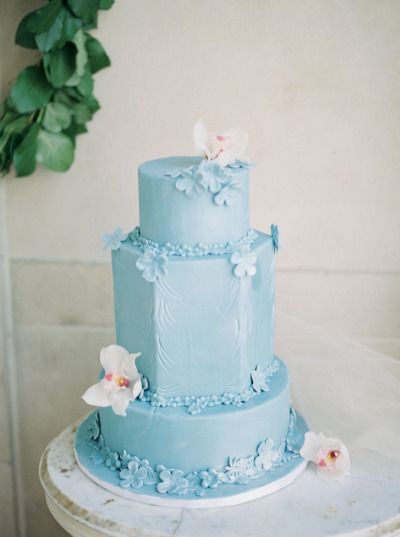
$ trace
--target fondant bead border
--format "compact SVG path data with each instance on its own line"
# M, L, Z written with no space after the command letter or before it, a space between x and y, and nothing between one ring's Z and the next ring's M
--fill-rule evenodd
M205 497L207 493L225 485L246 485L251 481L257 479L295 459L301 459L299 452L304 440L304 430L298 428L296 424L297 417L295 412L291 407L287 436L276 446L272 439L266 439L259 443L254 454L243 457L227 457L225 466L219 469L211 468L186 472L178 468L168 468L161 464L152 464L146 459L142 459L123 450L122 452L112 451L106 444L102 434L100 417L97 411L89 418L87 446L92 449L89 459L95 465L104 465L110 472L118 474L119 486L125 489L150 489L152 493L173 496L186 496ZM76 455L79 462L79 449Z
M203 409L220 405L226 405L241 406L263 392L269 391L269 383L274 374L280 369L280 361L275 358L270 366L264 370L257 368L251 374L252 381L250 387L240 392L225 392L219 395L214 395L192 396L188 395L171 397L165 397L146 388L148 381L146 377L142 376L142 384L145 388L142 393L140 399L147 402L152 406L165 408L166 407L186 407L189 414L194 415L199 414ZM256 382L257 376L260 377L260 372L262 377L262 381Z
M221 243L207 244L199 243L194 246L173 244L168 242L164 244L160 244L149 239L141 235L139 227L136 227L128 236L131 243L141 251L152 250L156 253L168 256L174 256L189 257L213 255L225 255L230 254L245 246L251 246L258 236L257 232L253 229L249 229L245 236L236 241Z

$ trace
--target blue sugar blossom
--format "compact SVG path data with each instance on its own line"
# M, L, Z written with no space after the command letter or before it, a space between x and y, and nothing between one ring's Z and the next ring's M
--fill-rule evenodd
M168 470L161 466L157 468L160 470L158 475L160 482L157 486L157 491L162 494L163 493L175 494L179 495L183 495L187 493L189 488L189 480L185 476L184 471L177 469L172 469Z
M121 468L121 461L120 461L118 453L110 451L106 457L105 460L105 466L111 470L114 471Z
M138 488L142 487L145 481L147 476L147 472L145 468L141 466L140 462L133 460L128 463L127 468L121 470L119 476L121 481L120 486L124 488Z
M201 176L195 175L193 168L189 168L182 171L179 177L176 181L175 186L177 190L184 193L188 198L192 198L198 195L203 191L204 191L204 187L201 182Z
M274 441L271 439L267 439L259 444L257 451L257 455L254 461L255 467L266 471L272 468L273 465L280 461L282 454L280 449L274 449Z
M254 458L250 456L251 457L229 457L228 464L225 468L225 481L229 483L233 483L246 484L254 477L255 471L254 462Z
M252 388L256 393L260 393L262 391L266 392L270 390L267 380L268 380L267 370L263 369L259 364L251 373Z
M208 470L200 472L201 486L204 488L212 488L210 489L216 488L223 483L224 473L216 470L212 468Z
M256 274L256 270L257 256L254 252L251 252L250 246L244 245L240 250L236 252L231 256L230 261L234 266L234 273L237 277L242 278L246 276L252 277Z
M141 257L139 257L136 263L136 266L142 273L143 278L149 282L154 282L158 279L161 279L167 275L167 270L166 266L167 262L167 257L163 254L159 254L154 251L149 249L144 252Z
M214 196L214 203L219 206L224 206L231 207L236 202L238 195L241 190L240 184L236 180L231 180L223 186L221 190Z
M235 169L241 169L239 168L245 169L249 169L254 167L254 164L251 163L245 160L238 159L233 162L229 164L228 163L228 168Z
M277 225L273 224L271 226L271 235L273 247L275 253L279 251L279 245L280 247L279 240L279 229Z
M103 234L102 241L104 245L104 249L109 249L113 251L117 250L121 247L121 243L128 237L128 234L124 233L120 227L118 227L110 234Z
M207 190L214 194L220 192L223 185L227 180L230 176L226 173L226 168L222 167L219 163L211 160L203 159L194 171L195 175L198 179L201 185Z

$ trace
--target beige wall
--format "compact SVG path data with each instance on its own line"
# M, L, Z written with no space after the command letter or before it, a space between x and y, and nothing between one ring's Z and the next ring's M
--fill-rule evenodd
M1 215L2 261L1 279L3 324L13 328L13 342L0 346L0 390L11 381L11 404L3 415L5 392L0 391L0 519L8 521L8 536L13 537L13 486L17 492L21 528L26 523L28 537L62 536L45 509L36 473L39 455L52 436L85 411L79 395L96 374L98 347L113 341L112 289L108 255L102 251L99 236L119 224L128 230L138 223L136 168L143 160L166 155L191 153L191 128L198 116L215 129L238 125L248 129L250 136L249 155L258 165L252 172L251 200L253 226L266 230L273 221L281 226L282 250L277 259L277 307L281 310L349 335L389 354L400 356L400 210L400 68L400 3L396 0L204 0L118 0L111 11L101 15L99 37L112 57L113 67L96 75L96 92L103 107L90 125L90 133L79 140L75 164L68 174L58 175L40 169L32 178L2 180L0 195L6 211ZM22 66L32 61L32 53L13 46L13 31L22 15L43 1L0 1L0 55L2 92ZM24 501L18 494L18 478L29 488ZM13 461L10 437L22 454ZM9 490L8 500L1 500L5 490ZM9 429L18 428L13 438ZM11 361L17 372L10 372Z

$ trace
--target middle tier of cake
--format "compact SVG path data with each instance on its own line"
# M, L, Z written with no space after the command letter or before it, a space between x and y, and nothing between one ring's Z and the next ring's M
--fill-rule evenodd
M249 247L214 255L169 255L173 248L161 250L142 239L137 231L123 242L120 249L113 252L113 269L116 335L117 343L131 352L141 352L136 365L148 382L147 390L152 398L173 403L189 402L190 397L205 397L209 401L223 399L249 400L252 382L273 372L274 280L274 246L270 236L257 232L250 235Z

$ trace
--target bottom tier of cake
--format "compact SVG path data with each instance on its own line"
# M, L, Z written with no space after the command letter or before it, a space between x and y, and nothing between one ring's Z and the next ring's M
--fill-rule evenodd
M299 453L306 429L303 419L296 414L289 404L289 381L286 367L281 363L266 391L262 391L242 406L218 405L206 408L197 415L190 415L184 407L154 407L146 401L136 400L130 404L126 417L116 416L110 408L98 409L83 421L77 430L75 448L78 462L83 471L101 485L118 494L134 500L161 505L204 507L215 505L231 505L254 499L274 491L292 481L306 466Z

